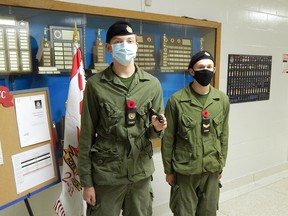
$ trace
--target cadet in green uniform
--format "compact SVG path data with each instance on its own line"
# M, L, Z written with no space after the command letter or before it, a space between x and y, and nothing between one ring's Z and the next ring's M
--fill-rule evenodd
M162 90L158 79L142 70L133 63L138 47L135 34L130 24L124 21L118 21L108 28L106 39L106 50L112 54L113 62L109 67L102 72L94 75L87 81L83 103L79 149L79 171L81 184L84 188L83 199L88 203L87 216L119 216L122 209L124 216L152 216L152 198L151 181L154 168L152 157L153 151L150 139L162 137L163 131L166 127L166 120L163 114L159 116L151 115L150 109L152 108L158 113L164 113Z
M161 149L164 168L166 175L166 180L171 186L170 203L170 207L175 216L216 216L216 212L218 208L219 192L219 179L227 157L228 139L228 128L229 100L227 95L212 87L210 83L214 73L214 63L212 55L206 51L201 51L192 57L188 68L190 73L194 79L192 83L177 92L169 98L165 111L165 115L167 120L167 127L162 142Z

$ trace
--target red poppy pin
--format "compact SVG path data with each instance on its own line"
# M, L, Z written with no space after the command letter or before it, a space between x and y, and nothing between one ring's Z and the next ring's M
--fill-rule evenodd
M206 118L210 115L209 114L208 110L203 110L202 113L202 117Z
M132 100L130 100L126 102L127 107L131 109L132 109L136 107L136 103Z

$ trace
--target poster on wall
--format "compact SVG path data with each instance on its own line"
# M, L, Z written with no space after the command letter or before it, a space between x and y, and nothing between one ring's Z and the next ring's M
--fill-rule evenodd
M231 103L236 103L256 101L269 100L270 92L271 72L272 60L272 56L256 55L248 55L232 54L228 54L228 70L227 93Z
M282 61L282 73L287 74L288 74L288 54L283 54Z

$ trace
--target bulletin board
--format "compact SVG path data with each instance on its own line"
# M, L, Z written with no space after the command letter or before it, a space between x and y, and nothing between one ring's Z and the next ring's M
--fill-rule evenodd
M12 205L29 197L56 184L60 181L58 164L56 160L53 139L52 126L48 88L39 88L20 91L9 92L13 97L13 105L8 107L3 106L0 102L0 114L1 118L0 131L0 190L0 210Z

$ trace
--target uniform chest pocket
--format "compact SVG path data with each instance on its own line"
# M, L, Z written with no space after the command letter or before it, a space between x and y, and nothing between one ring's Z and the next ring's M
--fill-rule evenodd
M185 114L183 114L181 118L181 122L182 126L184 132L190 131L194 129L196 125L196 121L194 120L190 117Z
M223 123L223 118L224 118L222 113L220 113L214 118L213 119L213 124L216 134L218 138L220 137L222 133Z
M101 116L100 118L103 125L103 129L104 127L107 133L109 133L110 132L112 127L116 125L121 117L121 111L116 107L118 106L113 106L112 104L108 103L102 103L100 104L101 110L100 108Z
M178 133L179 138L184 139L182 140L191 143L195 143L196 139L196 133L195 131L196 121L187 115L186 114L182 114L179 124ZM178 141L180 141L179 139Z

